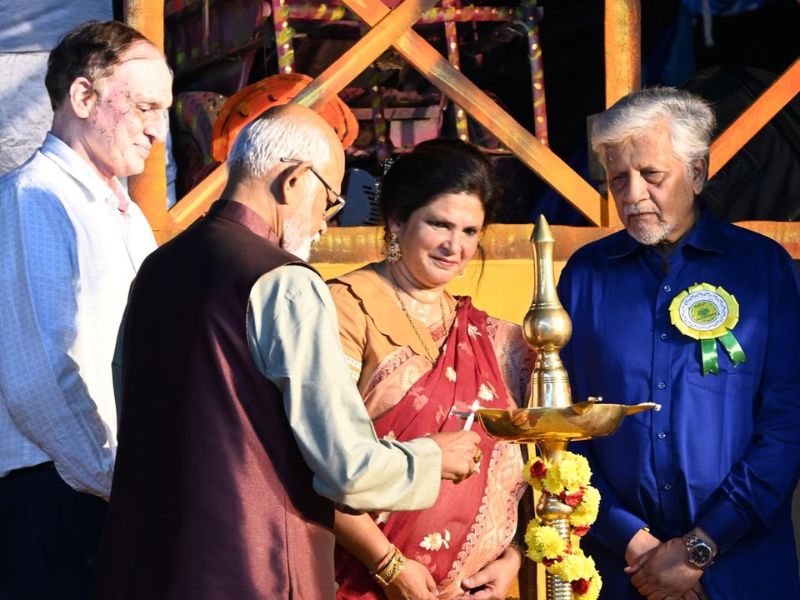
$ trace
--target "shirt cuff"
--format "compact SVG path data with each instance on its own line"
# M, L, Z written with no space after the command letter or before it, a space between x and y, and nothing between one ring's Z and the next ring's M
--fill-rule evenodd
M621 558L625 556L629 544L634 535L647 524L642 520L631 513L619 507L610 507L606 513L602 515L602 521L599 517L592 529L592 536L609 548L613 553Z
M738 540L750 526L750 522L744 513L740 512L734 504L725 499L720 499L694 524L699 527L712 539L717 546L717 554L722 554Z
M415 501L416 509L426 508L433 505L438 496L441 479L441 451L438 444L430 438L423 437L401 443L414 455L415 474L414 481Z

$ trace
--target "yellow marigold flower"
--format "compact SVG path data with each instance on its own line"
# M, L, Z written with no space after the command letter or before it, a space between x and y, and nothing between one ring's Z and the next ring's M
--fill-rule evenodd
M564 452L558 465L562 484L565 489L573 493L577 491L581 488L589 484L591 473L588 462L585 457L571 452Z
M550 567L549 571L560 578L565 581L573 581L579 579L590 579L596 571L593 559L579 554L569 554L564 556L564 559Z
M548 571L557 576L566 582L570 582L574 580L582 578L582 571L580 561L581 557L577 555L571 554L565 556L563 560L551 566Z
M554 558L562 555L565 551L565 543L555 528L548 526L539 528L535 538L536 542L541 549L544 557L549 558Z
M526 554L533 562L541 562L543 557L536 541L536 533L540 527L539 523L536 519L532 519L527 526L524 539L527 549Z
M570 491L576 491L580 486L576 487L576 481L578 477L578 472L575 463L565 457L558 465L562 487Z
M584 491L583 500L574 508L570 518L570 523L574 526L584 526L591 525L596 520L599 508L600 498L600 494L598 490L591 486L587 486Z
M566 550L566 543L561 538L556 529L550 526L542 526L534 519L528 525L525 536L528 557L536 562L540 562L545 558L552 559L563 555Z
M542 483L544 489L552 494L557 495L564 491L564 487L562 483L562 479L560 474L561 466L560 464L550 464Z

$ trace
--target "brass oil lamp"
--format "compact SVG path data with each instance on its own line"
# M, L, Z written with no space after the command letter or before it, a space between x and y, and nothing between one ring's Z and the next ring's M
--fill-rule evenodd
M478 409L477 413L482 425L489 435L500 441L519 443L534 443L541 457L557 463L570 440L582 440L611 434L617 429L626 415L653 409L658 410L660 405L648 402L635 405L604 404L601 398L591 398L573 405L568 375L558 354L571 338L572 324L556 293L553 260L554 237L545 218L541 215L532 234L531 242L533 250L535 279L532 303L523 321L523 333L528 343L536 352L536 359L531 378L530 392L527 408L507 409ZM566 542L569 538L569 518L572 508L544 490L536 507L537 516L547 525L554 527ZM546 573L547 600L572 600L573 596L571 585L552 574Z

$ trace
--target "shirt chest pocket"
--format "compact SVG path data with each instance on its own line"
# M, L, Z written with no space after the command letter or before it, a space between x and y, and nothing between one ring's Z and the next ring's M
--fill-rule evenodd
M736 338L748 360L735 365L727 350L719 340L712 340L717 359L718 373L703 373L701 345L699 341L691 341L682 350L682 358L686 367L686 378L689 385L709 392L733 398L744 398L752 399L758 368L755 366L761 363L762 357L758 350L766 345L765 333L763 327L753 319L742 318L733 331Z
M746 364L740 364L734 367L727 356L722 356L724 349L718 347L718 362L719 372L703 374L700 352L699 348L695 348L693 354L689 357L686 372L686 381L689 387L689 391L693 393L710 394L730 400L738 398L752 398L754 389L753 374Z

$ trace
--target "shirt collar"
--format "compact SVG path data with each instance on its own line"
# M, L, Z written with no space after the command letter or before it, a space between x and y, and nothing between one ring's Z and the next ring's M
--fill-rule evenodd
M209 209L206 217L218 217L235 222L245 227L275 245L279 245L279 239L265 219L263 218L250 208L239 202L228 199L221 199L214 202Z
M429 353L426 344L437 344L438 334L441 327L437 325L432 328L423 328L418 332L409 319L402 316L390 283L378 273L378 263L372 263L333 280L347 286L364 307L364 311L375 326L394 346L408 346L421 356L425 356ZM444 300L447 306L454 310L458 307L456 300L448 292L444 292ZM437 337L432 337L435 332Z
M678 245L679 249L689 245L701 251L721 253L723 249L723 240L718 220L705 209L701 209L701 217L686 237ZM616 239L612 241L607 254L608 259L622 258L647 247L635 240L625 229L616 234Z
M43 155L49 158L87 190L90 201L101 200L107 203L111 207L124 213L128 210L131 201L129 196L123 187L116 178L112 178L110 185L101 179L77 153L64 142L50 132L48 132L40 150Z

